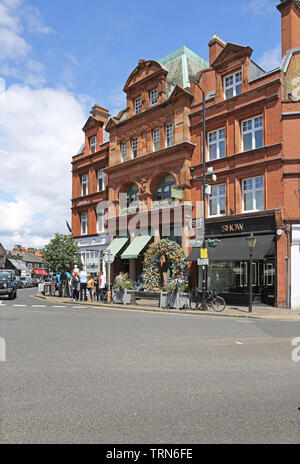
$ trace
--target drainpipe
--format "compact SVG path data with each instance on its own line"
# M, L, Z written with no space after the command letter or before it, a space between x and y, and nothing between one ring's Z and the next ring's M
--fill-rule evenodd
M290 224L287 224L285 230L286 235L287 239L287 244L286 263L286 307L287 309L291 309L290 295L290 285L291 287L290 280L290 234L291 228Z

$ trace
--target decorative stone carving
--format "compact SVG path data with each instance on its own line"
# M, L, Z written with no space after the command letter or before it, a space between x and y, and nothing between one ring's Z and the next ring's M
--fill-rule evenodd
M140 192L141 194L150 193L149 190L149 182L151 178L151 175L144 175L142 176L138 176L136 179L137 182L140 186Z

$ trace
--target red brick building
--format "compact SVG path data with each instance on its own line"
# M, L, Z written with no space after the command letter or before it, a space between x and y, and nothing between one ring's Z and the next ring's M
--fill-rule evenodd
M104 171L108 164L109 150L108 135L103 128L108 121L109 114L106 109L95 105L91 111L91 115L83 128L84 136L84 143L77 154L73 157L72 166L72 229L74 238L78 241L84 266L87 272L92 273L96 273L101 265L105 272L100 250L105 250L109 242L109 238L105 229L105 217L97 212L97 207L98 203L107 199L107 177Z
M160 61L140 60L125 84L126 108L108 121L108 111L95 106L85 128L85 149L73 158L73 232L76 237L96 237L96 203L106 198L111 202L106 216L114 221L115 230L110 235L111 248L116 254L114 274L123 268L134 278L142 271L143 253L150 241L167 236L181 244L187 255L192 251L188 227L189 215L197 216L195 209L196 202L202 199L202 94L196 85L189 83L188 74L196 74L206 95L206 130L205 139L207 168L212 168L218 180L211 184L211 192L206 198L206 239L218 238L222 242L215 248L209 248L210 265L208 275L208 284L224 295L227 302L248 304L249 273L252 272L255 300L280 306L300 307L300 297L295 278L300 266L300 254L297 248L300 218L300 2L296 0L283 0L278 6L282 19L282 62L280 67L267 73L251 60L252 48L230 43L226 44L215 35L209 43L209 63L185 47L175 51ZM248 251L245 239L252 231L257 239L251 271L249 267ZM97 191L97 174L98 170L105 171L108 190ZM197 284L197 265L191 262L191 285ZM103 143L104 124L110 137L109 143ZM95 135L98 143L93 154L92 149ZM166 232L164 222L169 224L170 230ZM133 229L126 228L129 219ZM194 206L189 208L183 207L188 203Z

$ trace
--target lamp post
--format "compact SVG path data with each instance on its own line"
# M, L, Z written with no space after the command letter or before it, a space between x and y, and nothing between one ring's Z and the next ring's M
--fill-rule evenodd
M249 273L249 313L252 313L252 261L253 251L256 244L256 239L254 236L252 231L250 235L251 236L246 237L247 244L249 249L249 268L250 266Z
M206 112L206 101L205 92L199 85L203 72L202 70L198 76L193 75L189 74L189 81L195 84L199 88L202 93L202 112L203 132L202 130L203 138L203 145L202 152L203 150L202 168L203 172L202 179L202 189L203 211L203 216L202 220L203 230L203 243L202 247L206 249L205 230L206 204L205 200L206 188L206 145L205 141L206 137L206 126L205 122ZM205 309L206 305L206 300L205 296L206 290L206 284L207 266L202 264L202 308ZM198 277L200 274L200 266L198 263Z

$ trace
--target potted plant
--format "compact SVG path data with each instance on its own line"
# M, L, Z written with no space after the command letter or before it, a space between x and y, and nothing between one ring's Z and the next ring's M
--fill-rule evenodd
M181 309L188 308L189 304L188 297L188 285L186 280L182 278L178 278L176 279L172 279L169 284L164 287L161 293L161 307L167 308L166 307L170 308Z
M123 275L123 280L117 283L113 286L113 302L119 304L131 304L132 290L135 290L135 287L131 279L128 278L128 274Z

